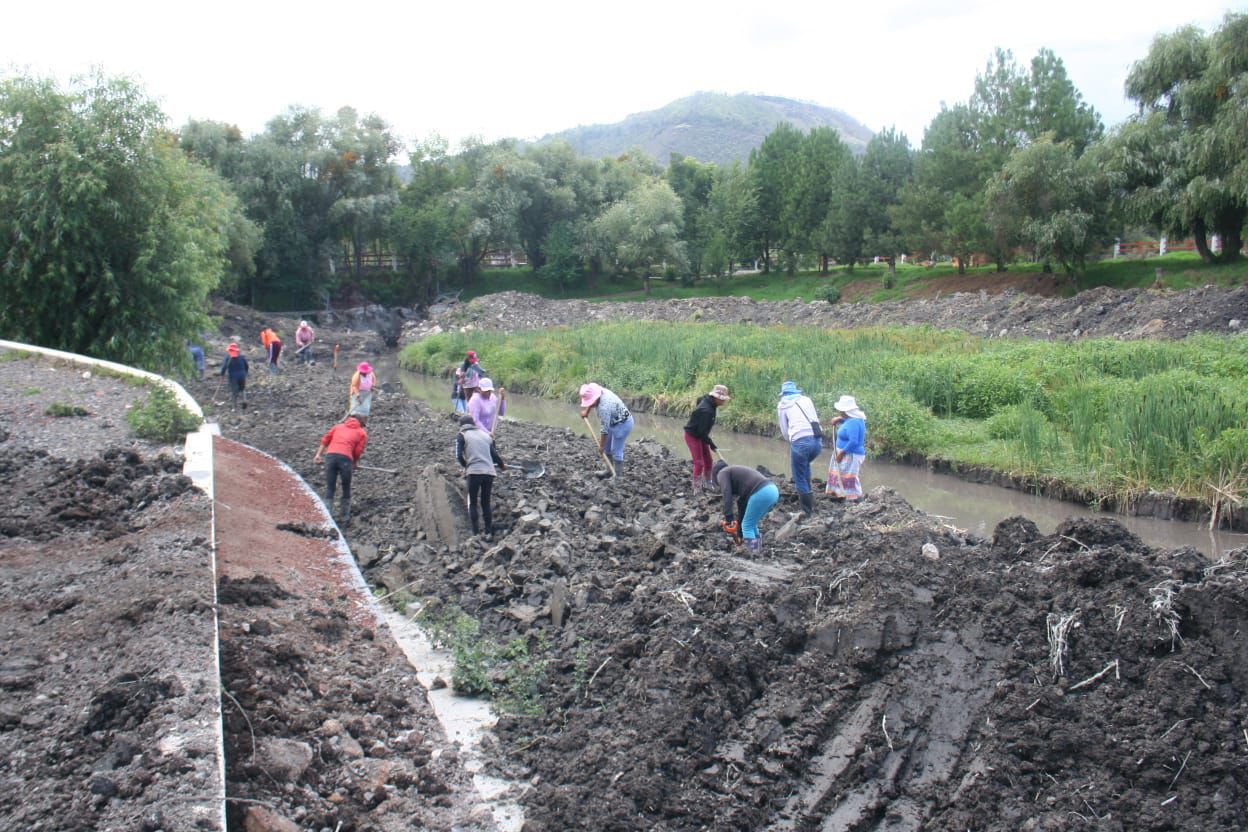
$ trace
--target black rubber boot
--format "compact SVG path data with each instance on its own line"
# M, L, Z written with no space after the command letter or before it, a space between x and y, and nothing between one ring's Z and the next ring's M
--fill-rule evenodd
M812 492L798 493L802 510L805 516L809 517L813 515L814 507L814 497Z

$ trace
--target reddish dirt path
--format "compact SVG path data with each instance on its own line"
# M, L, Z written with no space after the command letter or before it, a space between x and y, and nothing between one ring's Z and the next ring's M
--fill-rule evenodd
M352 597L361 624L374 622L365 602L356 594L360 589L351 570L342 562L336 540L277 529L278 524L289 524L315 529L330 529L320 501L300 485L291 472L276 460L247 446L219 436L214 438L214 456L219 577L242 581L260 574L273 580L286 592L306 597Z

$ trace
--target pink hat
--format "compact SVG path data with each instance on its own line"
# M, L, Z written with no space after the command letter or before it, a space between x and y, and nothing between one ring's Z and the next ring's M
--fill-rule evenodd
M357 367L358 371L363 374L368 374L372 372L372 368L370 364L366 361L360 363Z
M730 401L731 397L726 386L721 384L716 384L708 395L720 401L725 402Z
M240 351L237 343L230 343L227 348L227 352L232 355L239 355Z
M580 403L582 407L590 407L602 396L603 388L598 383L585 383L579 389Z

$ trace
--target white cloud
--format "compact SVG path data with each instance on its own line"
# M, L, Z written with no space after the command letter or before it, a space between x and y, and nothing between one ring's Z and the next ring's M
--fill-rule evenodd
M697 90L760 92L809 100L843 110L873 129L895 124L917 144L940 103L965 100L995 46L1011 49L1022 62L1046 45L1059 55L1085 96L1112 124L1130 112L1120 90L1130 63L1144 55L1153 36L1187 23L1215 27L1228 7L1208 0L1176 4L1154 0L1096 3L1055 0L1041 5L991 0L881 0L850 6L834 2L680 3L641 0L628 4L478 2L423 5L380 0L367 4L220 2L211 5L97 1L24 3L8 10L0 38L0 57L19 67L64 79L98 65L111 74L135 74L161 99L175 126L192 117L230 121L253 133L292 103L334 110L343 105L384 116L407 139L436 131L454 140L469 135L530 137L580 124L615 121L632 112L652 109Z

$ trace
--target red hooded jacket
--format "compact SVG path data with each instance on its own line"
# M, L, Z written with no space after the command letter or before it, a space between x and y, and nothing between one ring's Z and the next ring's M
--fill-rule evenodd
M349 457L353 463L358 462L364 452L367 441L367 434L356 418L350 417L343 422L335 425L329 429L320 440L326 454L338 454Z

